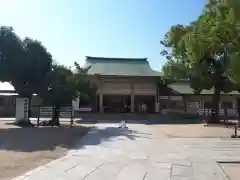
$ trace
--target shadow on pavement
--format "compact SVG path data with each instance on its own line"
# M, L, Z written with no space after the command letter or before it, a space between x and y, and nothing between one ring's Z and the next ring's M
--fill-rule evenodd
M147 120L141 119L134 120L132 119L121 119L124 120L130 124L143 124L147 125L162 124L202 124L202 123L201 119L195 118L171 118L161 118L159 119L145 119ZM83 124L92 123L119 123L122 121L120 120L111 119L105 120L95 120L97 121L86 119L81 119L83 120L78 120L74 122L78 124L85 123Z
M80 147L83 148L85 147L83 146L92 146L102 144L100 143L115 141L116 139L121 140L127 140L146 139L153 139L149 136L152 134L146 133L142 133L134 130L122 128L110 127L106 127L108 128L102 129L93 128L88 134L88 136L87 136L81 140ZM79 149L79 146L78 147Z
M118 123L123 120L127 121L128 123L137 124L144 124L148 125L155 124L200 124L201 122L201 118L195 116L191 116L169 115L164 115L156 113L76 113L76 117L80 118L74 122L79 123Z
M136 132L131 130L114 127L96 128L91 128L80 126L75 126L71 128L60 127L60 128L43 127L37 128L16 128L18 127L2 128L0 130L0 151L3 150L19 152L23 152L46 151L53 150L57 147L61 147L69 149L74 149L81 138L91 129L91 130L85 138L83 138L81 143L83 148L86 145L97 145L105 141L112 141L114 138L119 137L126 138L130 140L135 140L135 138L143 138L148 139L150 134Z
M163 119L155 120L146 120L142 122L147 125L162 124L199 124L203 123L201 121L201 119L195 118L172 118L174 119L168 118L161 118Z

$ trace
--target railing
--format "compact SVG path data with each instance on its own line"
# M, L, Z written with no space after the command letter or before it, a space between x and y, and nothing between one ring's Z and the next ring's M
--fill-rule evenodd
M59 117L62 118L70 118L70 124L72 127L73 122L73 118L74 114L73 115L74 112L72 107L70 106L63 106L65 107L60 107L60 112Z
M39 108L39 112L37 120L37 125L38 127L41 123L40 122L40 118L44 118L44 122L50 122L52 119L53 115L53 111L54 111L52 106L40 106ZM70 126L72 126L73 122L73 108L70 106L62 106L64 107L60 107L59 112L59 118L70 118ZM53 127L53 124L52 125Z
M226 111L227 115L233 116L236 116L237 114L237 110L235 109L226 109L227 113ZM220 115L225 115L225 110L224 109L220 109L219 112Z
M63 118L72 118L73 116L73 111L72 107L60 107L60 117Z
M237 113L236 109L229 109L223 110L225 109L219 109L219 115L222 116L236 116L237 114ZM203 109L199 108L197 111L200 116L209 116L211 115L211 111L213 111L209 108Z
M44 118L51 117L52 117L53 109L53 107L49 106L45 106L47 107L39 107L39 116Z

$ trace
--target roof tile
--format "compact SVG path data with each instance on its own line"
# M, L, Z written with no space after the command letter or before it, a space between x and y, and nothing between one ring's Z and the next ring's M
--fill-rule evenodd
M185 94L194 94L194 90L190 87L189 83L185 82L177 82L173 83L167 86L170 88L180 93ZM200 94L206 95L211 94L213 94L213 89L207 90L208 89L204 89ZM237 91L231 91L233 92L227 93L221 92L221 94L227 94L232 95L236 94L236 95L240 93Z
M90 68L88 72L90 74L94 74L120 76L162 76L163 74L159 72L152 70L146 58L137 59L131 58L115 58L87 57L85 67L90 66Z

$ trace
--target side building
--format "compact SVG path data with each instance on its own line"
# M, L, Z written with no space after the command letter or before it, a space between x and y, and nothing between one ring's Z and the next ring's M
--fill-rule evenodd
M199 94L194 94L194 90L189 86L189 82L187 81L179 81L168 85L168 88L172 89L175 93L173 96L166 97L161 99L161 95L160 98L160 102L164 103L162 102L170 101L170 109L175 109L176 111L184 109L184 113L185 112L193 114L200 113L207 116L211 113L211 108L213 107L212 102L213 89L208 90L204 90ZM229 93L225 93L221 92L219 107L219 111L220 115L224 115L226 112L228 116L236 116L237 114L238 101L239 93L238 91L233 91ZM164 99L166 100L161 100Z

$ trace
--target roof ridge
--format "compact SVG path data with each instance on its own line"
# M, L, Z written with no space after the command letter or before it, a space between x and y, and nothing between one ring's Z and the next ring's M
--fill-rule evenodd
M100 57L86 56L86 60L100 60L115 61L122 61L137 62L148 62L147 59L148 58L125 58L109 57Z

